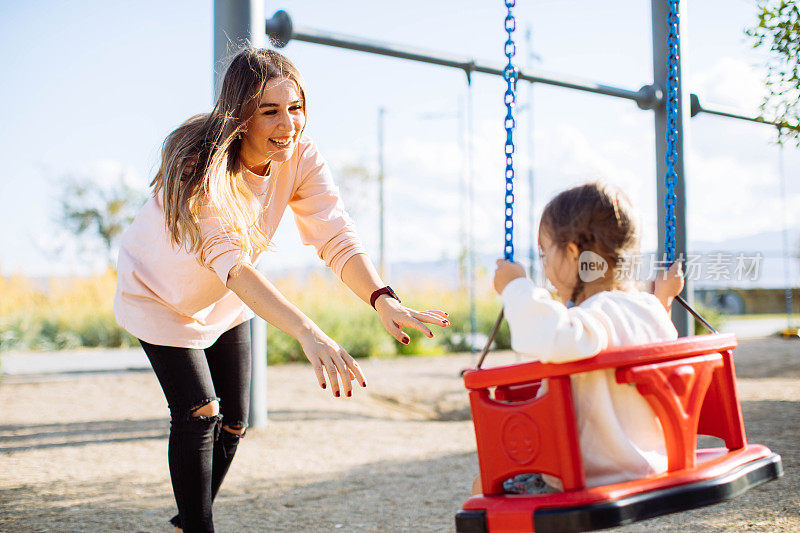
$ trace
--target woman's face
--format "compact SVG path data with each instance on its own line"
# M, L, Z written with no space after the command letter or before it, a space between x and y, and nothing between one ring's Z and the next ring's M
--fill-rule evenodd
M264 174L269 161L286 161L291 157L305 124L305 104L296 83L288 78L277 78L267 82L260 103L253 116L248 120L243 138L240 155L243 163L250 170L258 174Z

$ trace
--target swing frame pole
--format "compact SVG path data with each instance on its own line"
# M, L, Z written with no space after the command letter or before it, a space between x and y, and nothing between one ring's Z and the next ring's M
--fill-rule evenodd
M685 92L683 84L684 72L683 67L686 54L686 2L683 2L679 20L677 68L678 66L677 89L678 94L676 156L673 167L678 177L674 186L677 199L674 212L677 223L674 231L675 239L675 257L678 261L687 256L687 220L685 148L688 144L688 120L691 116L689 95ZM667 172L666 153L667 109L664 105L654 108L655 141L657 187L658 245L656 260L663 261L667 258L664 246L666 231L665 223L666 211L664 200L667 190L664 178ZM668 17L670 10L668 0L651 0L652 25L653 73L654 84L661 87L667 88L668 60L669 49L667 39L669 34ZM693 317L684 305L672 307L672 319L680 337L694 334L694 324ZM689 306L693 306L693 281L686 276L681 301ZM665 270L668 266L665 261L662 265ZM657 275L663 275L660 271Z
M214 101L218 96L221 90L224 75L233 51L246 44L256 47L266 47L266 37L261 30L265 14L263 0L214 0L214 62L212 68L214 79ZM257 316L251 320L251 360L250 405L248 425L251 429L265 427L268 421L267 394L267 323Z

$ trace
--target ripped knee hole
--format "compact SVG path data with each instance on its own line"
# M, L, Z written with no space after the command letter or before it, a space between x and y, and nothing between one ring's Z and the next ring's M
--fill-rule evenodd
M217 400L213 400L197 408L192 411L192 417L216 417L219 413L219 403Z

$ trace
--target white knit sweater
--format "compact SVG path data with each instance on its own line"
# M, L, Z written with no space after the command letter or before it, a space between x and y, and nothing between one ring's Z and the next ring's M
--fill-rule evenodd
M512 349L532 359L550 363L561 363L590 358L608 347L650 343L677 338L677 332L663 306L654 295L637 291L605 291L594 295L575 307L569 308L551 298L548 292L535 286L529 279L519 278L508 284L502 294L506 318L510 325ZM614 370L600 370L571 376L580 445L588 487L622 482L666 471L667 463L663 433L657 417L647 402L632 385L616 383ZM560 489L560 480L545 475L547 483Z

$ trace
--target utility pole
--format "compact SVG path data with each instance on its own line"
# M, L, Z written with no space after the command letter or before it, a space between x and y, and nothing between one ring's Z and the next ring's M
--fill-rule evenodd
M475 224L476 213L475 204L474 137L474 122L473 89L471 75L467 76L467 108L466 112L467 132L467 142L468 196L468 252L468 289L470 324L470 350L473 355L477 354L478 350L476 343L477 329L476 288Z
M533 158L534 150L534 110L533 106L534 100L533 94L535 84L529 83L527 89L528 100L527 105L528 118L527 139L527 145L529 163L528 174L529 198L530 209L528 214L529 222L529 272L531 280L536 280L536 266L537 248L535 230L536 225L535 208L535 195L534 162ZM527 52L527 68L531 69L534 60L540 59L533 51L532 42L532 29L528 27L525 33L525 37Z
M467 163L466 159L467 151L467 142L465 130L466 130L464 113L465 101L464 96L460 95L458 99L457 120L458 140L460 159L461 163L459 167L459 244L458 260L459 288L462 291L467 284L468 273L467 258L469 247L467 237L467 203L468 199L467 190Z
M674 189L678 200L675 209L677 224L675 230L675 260L686 258L687 248L687 231L686 186L685 147L689 145L687 138L690 113L690 95L684 88L684 68L687 48L686 15L687 2L682 2L679 25L678 76L677 85L679 106L677 116L677 134L676 146L677 156L674 166L678 179ZM666 152L666 131L667 125L666 102L654 107L657 177L658 249L657 260L661 261L665 259L664 241L666 208L664 202L666 187L664 178L667 170L665 158ZM652 24L654 84L666 94L667 82L667 64L668 50L667 39L669 32L668 24L669 4L667 0L651 0ZM674 305L672 311L672 319L680 336L693 335L693 318L683 306ZM693 281L687 277L682 295L689 304L693 303ZM657 275L664 274L657 270Z
M214 0L214 62L212 67L214 76L214 100L219 96L229 59L237 49L247 45L259 48L266 47L264 1L260 0ZM267 326L265 321L257 316L251 320L251 370L249 426L254 428L263 427L267 424Z
M378 171L379 193L379 270L380 274L384 280L388 278L388 274L385 259L385 189L384 154L384 124L385 108L380 107L378 111Z

